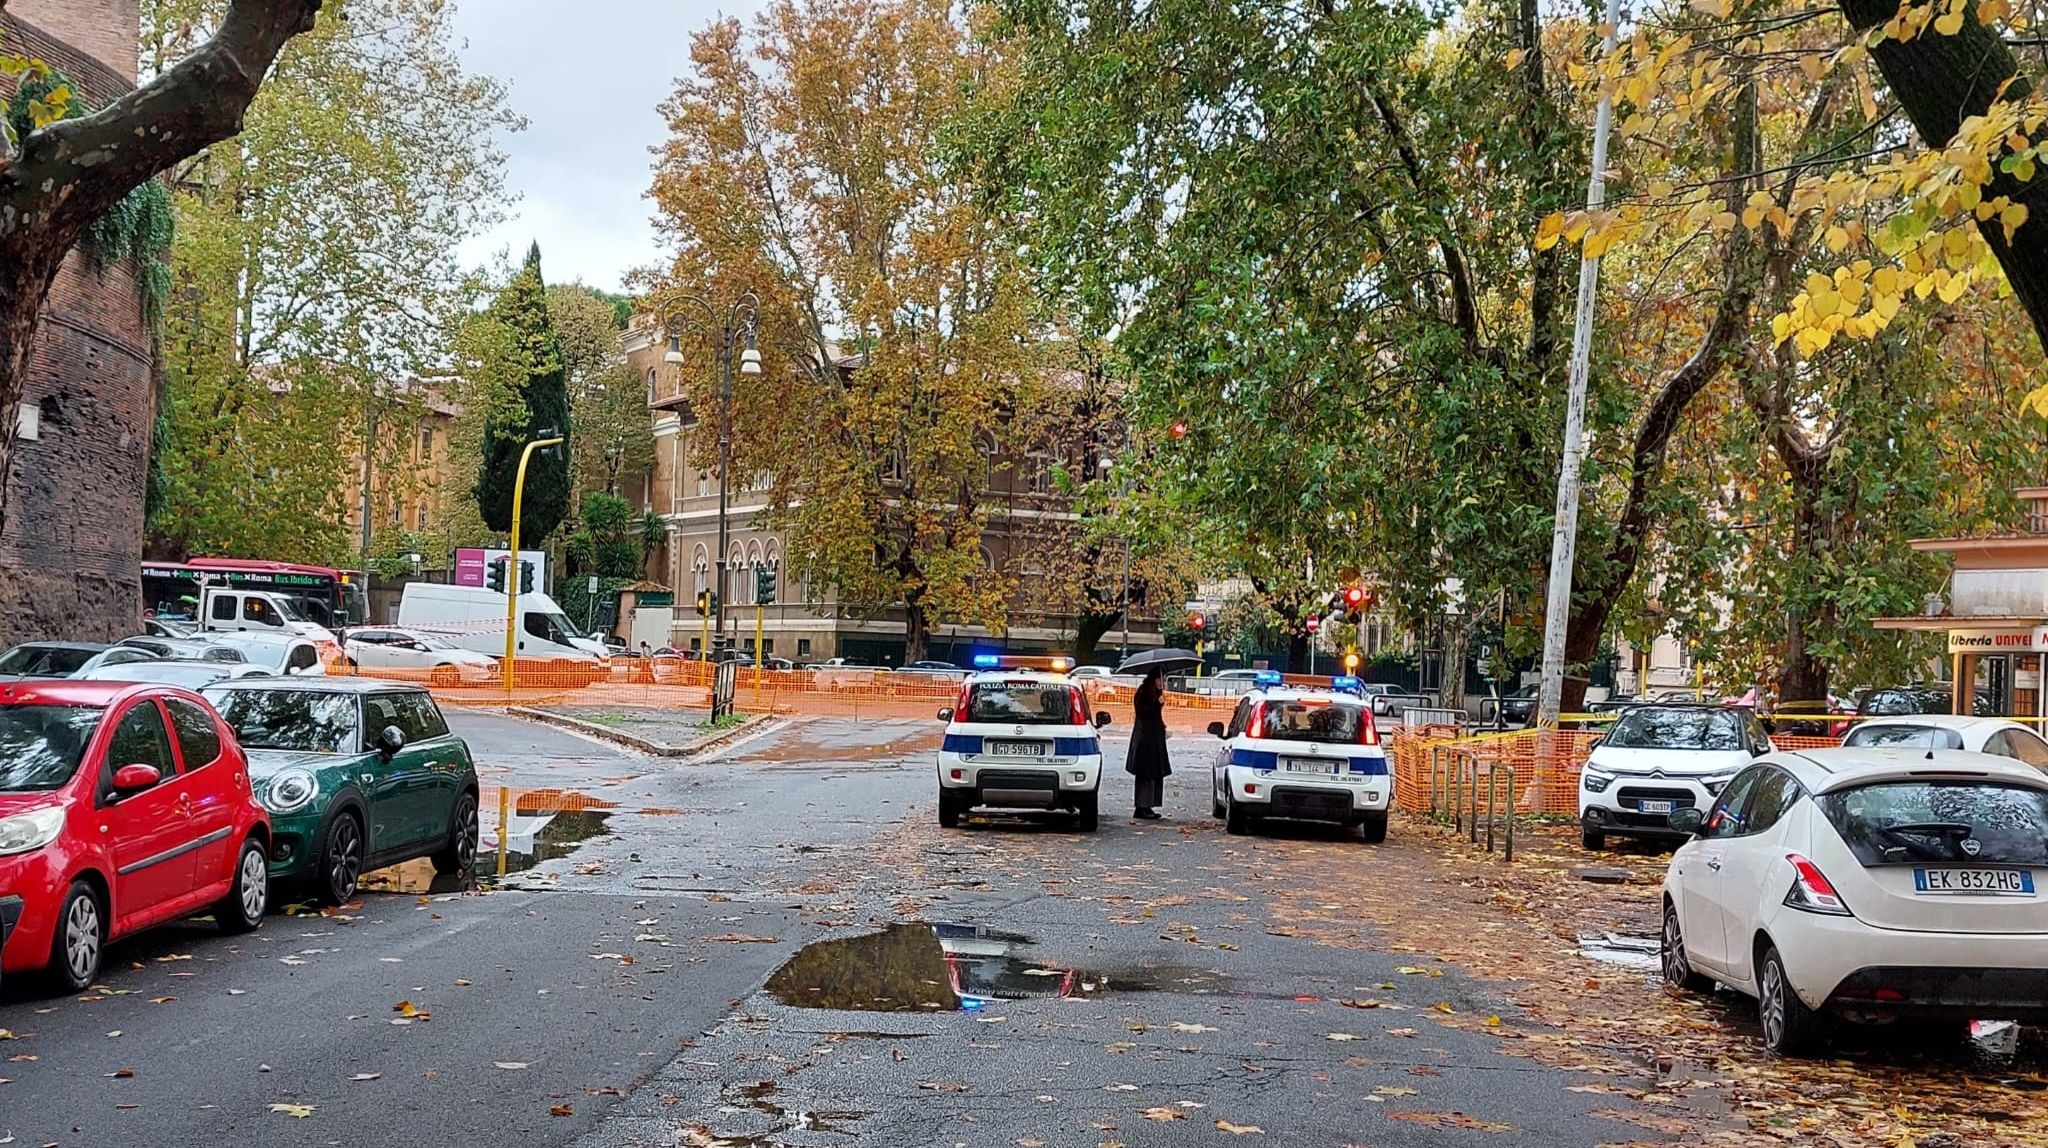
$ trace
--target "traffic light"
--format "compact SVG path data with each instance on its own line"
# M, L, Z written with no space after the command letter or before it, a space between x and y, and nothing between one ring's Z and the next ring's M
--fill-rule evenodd
M487 572L487 586L491 591L502 594L506 592L506 558L500 557L490 561Z
M1343 662L1347 674L1355 674L1360 662L1360 655L1354 650L1348 652L1344 655Z
M521 559L519 563L519 593L528 594L533 592L533 566L531 562Z
M768 566L756 567L756 604L765 605L775 604L778 578L776 568Z
M696 608L700 614L710 614L710 590L699 590L696 596Z
M1199 635L1207 628L1207 619L1202 612L1191 612L1188 618L1188 628Z

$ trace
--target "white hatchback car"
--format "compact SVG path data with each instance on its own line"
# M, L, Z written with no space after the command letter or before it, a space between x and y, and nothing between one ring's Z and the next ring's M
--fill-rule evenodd
M344 650L349 660L357 666L371 670L410 670L426 675L435 685L452 686L462 683L481 684L496 680L500 673L497 658L454 645L436 635L418 630L384 627L360 627L347 630Z
M1328 690L1280 687L1278 674L1271 674L1240 700L1229 723L1210 723L1208 731L1223 741L1212 769L1212 814L1224 819L1229 834L1246 834L1264 817L1316 820L1360 826L1366 842L1384 842L1395 783L1370 709L1359 696Z
M1627 707L1593 747L1581 772L1578 800L1583 848L1601 850L1610 835L1653 838L1680 837L1670 827L1668 815L1681 808L1707 809L1735 774L1759 755L1774 749L1753 711L1745 707L1687 704L1649 704Z
M1724 789L1710 814L1683 808L1672 815L1673 826L1692 835L1672 857L1664 884L1662 968L1668 982L1688 990L1707 990L1717 981L1757 998L1765 1043L1773 1051L1792 1053L1819 1047L1828 1015L1859 1022L2009 1020L2035 1024L2048 1017L2048 776L2014 761L1959 751L1844 748L1772 754L1747 767Z
M947 724L937 762L940 825L951 829L972 808L987 807L1072 811L1082 832L1097 829L1102 756L1097 729L1109 723L1108 713L1090 715L1084 690L1063 675L1020 670L977 673L962 683L957 704L938 713Z
M2004 718L1938 714L1914 714L1872 718L1858 723L1843 738L1844 747L1880 748L1956 749L2010 758L2038 768L2048 768L2048 742L2020 722Z

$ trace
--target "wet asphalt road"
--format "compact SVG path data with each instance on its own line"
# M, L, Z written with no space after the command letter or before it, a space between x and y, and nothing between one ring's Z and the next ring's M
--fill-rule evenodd
M1345 1008L1338 1000L1372 997L1423 1010L1409 954L1320 947L1265 932L1233 897L1227 839L1207 826L1201 744L1178 742L1165 827L1108 817L1092 840L1051 824L999 823L920 840L932 810L929 724L798 721L741 740L715 761L676 764L499 715L451 713L483 767L486 850L497 837L495 787L569 790L586 810L529 839L516 801L510 877L485 894L453 892L413 865L336 916L275 916L254 937L226 940L201 923L159 930L112 949L101 992L49 1000L5 989L0 1017L0 1145L388 1144L625 1145L1165 1145L1231 1137L1222 1123L1304 1143L1589 1145L1645 1137L1642 1131L1584 1116L1602 1098L1563 1091L1574 1078L1498 1052L1492 1036L1429 1024L1419 1011ZM987 1007L962 1007L931 921L995 931L960 939L962 993L989 992ZM1465 1014L1498 1007L1451 971L1425 990ZM1195 892L1156 918L1121 898L1179 880ZM1129 793L1117 739L1103 806L1120 811ZM1400 1109L1463 1114L1494 1129L1391 1118ZM1384 880L1360 844L1357 865L1329 873L1330 880ZM907 920L883 942L859 938Z

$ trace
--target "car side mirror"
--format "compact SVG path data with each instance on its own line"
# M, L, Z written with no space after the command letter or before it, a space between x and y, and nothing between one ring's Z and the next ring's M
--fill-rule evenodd
M1208 733L1214 737L1221 738L1225 737L1225 725L1221 722L1210 722L1206 728Z
M1668 823L1672 829L1690 835L1697 835L1705 823L1705 814L1697 808L1681 808L1674 811L1668 815Z
M112 780L113 789L119 794L129 794L154 787L162 780L162 773L156 766L140 763L134 763L118 767L115 771Z
M1605 740L1605 734L1600 734L1592 738L1587 744L1588 751L1598 747Z
M1753 756L1762 756L1771 752L1772 747L1768 741L1754 743L1751 748Z
M1108 726L1111 722L1111 715L1105 711L1099 711L1095 714L1094 723L1095 727L1099 729Z
M937 719L942 722L952 722L955 711L951 708L941 708L937 714Z
M406 744L406 736L400 728L394 725L387 725L382 729L377 738L377 746L379 751L387 755L394 754L404 748Z

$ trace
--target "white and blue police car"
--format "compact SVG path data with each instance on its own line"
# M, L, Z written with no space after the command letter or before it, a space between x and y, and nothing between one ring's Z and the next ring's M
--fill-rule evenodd
M994 655L976 655L977 672L962 683L958 702L937 715L947 724L937 761L940 826L955 828L964 814L976 808L1063 810L1074 813L1079 830L1092 833L1097 827L1102 755L1097 730L1110 721L1107 712L1091 715L1083 688L1062 674L1023 669L987 669L1001 664Z
M1395 783L1369 705L1347 688L1347 679L1334 679L1331 688L1295 688L1285 686L1279 673L1263 671L1255 689L1241 698L1228 723L1212 722L1207 730L1223 741L1213 767L1213 812L1234 836L1250 832L1264 817L1313 820L1360 826L1366 842L1384 842Z

